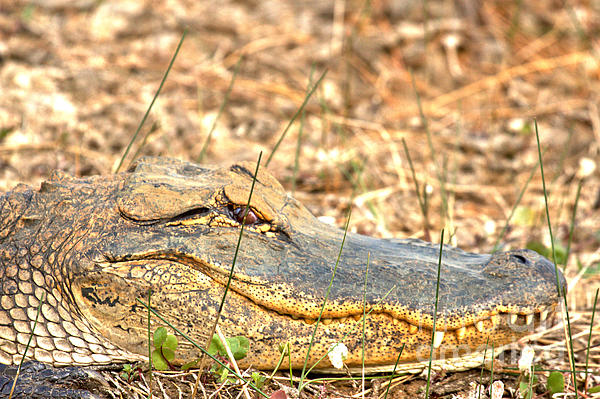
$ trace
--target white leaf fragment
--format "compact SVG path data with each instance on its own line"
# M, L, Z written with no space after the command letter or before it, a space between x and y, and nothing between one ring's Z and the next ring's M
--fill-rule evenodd
M535 355L534 350L531 346L525 346L522 351L521 356L518 362L518 366L520 371L525 372L525 371L529 372L531 369L534 356Z
M342 369L344 365L344 360L346 360L348 356L348 348L342 343L334 343L331 347L331 349L328 354L329 359L333 366L337 369Z

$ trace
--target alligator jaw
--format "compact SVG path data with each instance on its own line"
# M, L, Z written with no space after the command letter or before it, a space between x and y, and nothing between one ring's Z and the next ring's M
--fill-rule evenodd
M138 258L102 264L101 272L86 276L85 283L76 282L78 293L83 286L88 295L77 298L77 303L89 303L91 297L94 303L82 309L89 319L102 321L96 328L106 327L107 320L112 318L114 335L110 335L110 340L135 353L144 354L146 350L146 320L139 315L144 310L134 300L145 296L150 287L153 291L152 301L157 310L200 344L205 343L209 332L204 327L211 326L227 280L226 270L219 264L206 262L190 256L169 256L154 253L150 258ZM248 357L241 361L242 365L265 369L274 368L273 360L278 358L278 345L289 341L296 350L292 354L292 367L302 367L311 336L324 299L294 293L295 303L292 308L273 293L283 293L285 286L239 273L234 273L220 325L230 335L243 335L251 338L252 350ZM534 331L554 314L556 305L534 307L496 305L458 326L441 322L437 324L433 355L439 365L454 364L454 369L467 367L477 361L479 353L485 352L487 345L498 348ZM384 370L394 365L399 349L404 347L401 359L402 369L415 372L430 355L432 328L423 317L421 323L411 323L419 312L402 309L391 297L392 290L382 294L377 302L368 304L366 319L367 369L371 371ZM321 319L310 360L311 364L316 363L334 343L343 342L350 348L350 355L346 362L352 368L361 364L362 301L358 291L356 301L343 301L333 299ZM180 363L199 355L190 344L183 344L178 352ZM318 366L327 368L331 366L326 357ZM120 327L125 325L130 326L125 335ZM186 314L182 317L178 309L187 308ZM123 294L117 300L114 295L115 291ZM304 313L298 313L297 308L304 308ZM104 292L101 287L111 287Z

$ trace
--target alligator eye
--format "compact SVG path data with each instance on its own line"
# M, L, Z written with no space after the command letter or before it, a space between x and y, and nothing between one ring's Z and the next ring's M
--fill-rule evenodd
M260 219L252 209L248 209L247 214L244 221L244 215L246 210L246 206L240 206L232 209L232 213L236 221L241 224L250 225L254 224L260 221Z
M513 258L517 260L520 263L526 265L530 264L529 263L528 259L521 255L513 255Z

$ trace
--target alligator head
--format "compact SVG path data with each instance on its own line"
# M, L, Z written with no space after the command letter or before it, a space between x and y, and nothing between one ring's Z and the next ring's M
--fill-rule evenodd
M0 301L0 363L19 362L40 300L44 298L29 356L55 365L106 363L136 359L147 353L147 311L137 299L146 301L150 289L152 307L202 346L207 342L227 284L256 166L244 163L225 168L211 168L166 158L143 158L128 173L77 180L57 174L36 193L22 187L4 197L1 209L21 216L7 219L8 233L0 236L1 284ZM332 367L325 353L338 341L348 346L347 366L359 367L362 361L363 309L366 313L364 330L365 366L372 369L392 368L402 348L401 363L410 364L428 359L433 341L433 358L451 363L489 347L506 345L529 333L554 313L558 302L557 283L564 287L565 279L549 261L528 249L484 255L468 253L449 246L443 246L435 334L433 328L440 245L414 240L376 239L348 232L337 262L345 233L316 219L267 172L258 172L239 252L218 326L229 336L243 335L250 339L250 352L240 365L266 369L274 368L280 356L279 344L290 342L292 367L302 367L317 320L321 316L308 361L320 368ZM179 361L188 361L198 357L198 349L180 338ZM153 317L151 330L163 323Z

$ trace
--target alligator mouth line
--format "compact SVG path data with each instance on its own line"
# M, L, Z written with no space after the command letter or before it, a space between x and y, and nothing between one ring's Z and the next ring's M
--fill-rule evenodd
M469 336L485 334L492 334L495 329L501 326L519 333L531 332L547 321L551 322L555 315L556 305L544 307L527 314L500 312L491 316L458 328L441 330L436 329L433 344L435 349L439 348L448 334L452 334L459 343ZM394 317L386 312L375 312L367 309L365 316L382 317L413 335L423 331L430 336L432 329L426 326L419 326L402 319ZM251 301L265 311L276 313L281 316L288 318L290 322L299 322L314 326L318 318L308 318L293 314L282 313L276 310L254 302L250 298L243 296L246 300ZM331 325L360 322L364 314L350 314L344 317L322 317L319 322L326 327ZM236 290L237 295L244 295Z
M432 346L437 349L443 344L444 338L453 335L456 339L451 341L461 343L466 337L492 335L495 329L500 327L509 329L522 335L533 331L555 315L556 305L535 308L515 310L515 307L509 307L497 306L495 310L488 311L488 316L479 317L476 322L466 321L459 323L462 327L454 328L436 328ZM206 275L225 288L226 283L207 271L217 272L218 275L224 275L224 270L219 262L210 262L186 255L163 254L165 253L156 253L111 260L106 266L110 267L119 267L125 263L145 260L174 262L186 267L190 267ZM379 317L383 318L403 331L408 331L411 335L421 333L431 336L432 328L424 323L419 326L403 318L395 317L388 312L375 310L373 306L365 312L366 317ZM303 323L307 325L313 325L319 320L315 317L281 311L274 307L267 306L254 300L237 287L230 287L230 289L245 300L254 304L264 311L284 317L291 323ZM363 319L363 312L359 313L350 313L345 316L325 317L320 317L320 323L326 327L332 325L357 322ZM255 288L263 285L249 280L241 279L236 279L239 283L251 285Z

